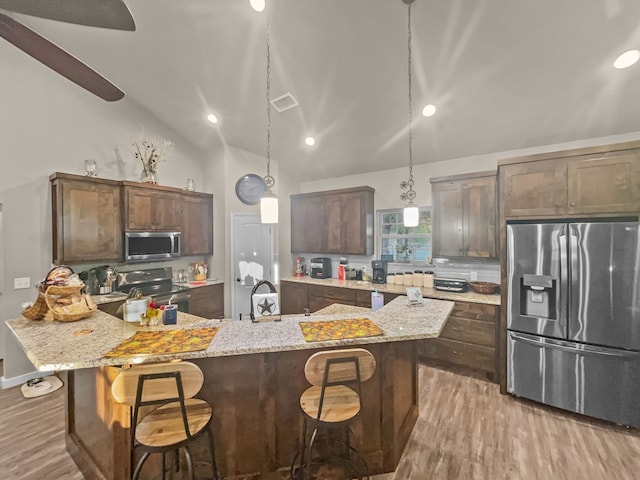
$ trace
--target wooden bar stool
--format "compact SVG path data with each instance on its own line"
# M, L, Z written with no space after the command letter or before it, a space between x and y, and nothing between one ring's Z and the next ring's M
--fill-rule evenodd
M350 445L349 436L352 431L350 425L361 409L361 383L371 378L375 372L376 364L374 356L367 350L360 348L316 352L305 363L305 377L312 386L303 392L300 398L300 405L303 415L303 430L299 449L291 468L291 477L295 480L306 480L311 478L311 469L313 458L313 446L320 428L346 428L346 454L349 458L352 449ZM307 433L311 428L311 436L307 447Z
M114 380L111 390L115 401L134 407L131 423L131 451L140 450L142 455L133 472L132 479L136 480L139 476L144 463L152 453L162 453L163 480L166 472L165 453L175 452L177 470L179 469L178 452L183 449L190 479L194 479L194 470L188 444L206 432L208 436L208 446L210 454L214 479L221 479L215 460L215 449L211 423L213 418L212 407L204 400L193 398L201 389L204 381L203 373L197 365L189 362L173 362L169 363L141 364L122 370ZM140 416L140 408L154 406L151 411L145 408Z

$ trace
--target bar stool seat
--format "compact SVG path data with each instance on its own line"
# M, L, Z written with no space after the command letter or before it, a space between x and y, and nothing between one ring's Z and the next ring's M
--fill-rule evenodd
M199 367L193 363L180 361L154 364L142 364L123 369L114 380L111 389L114 399L118 402L132 407L131 434L131 451L139 450L143 453L135 468L131 477L135 480L139 477L143 466L150 455L156 453L162 453L162 479L166 475L165 453L174 452L176 460L176 470L179 470L178 451L183 450L190 479L195 478L189 443L201 437L205 432L208 436L208 447L211 458L213 478L217 480L221 478L216 465L212 424L213 414L211 405L205 400L194 398L203 386L204 377Z
M311 385L300 395L300 405L303 415L303 429L299 450L291 466L291 478L295 480L305 480L310 478L313 460L313 447L320 428L346 428L346 455L348 459L353 450L350 445L349 435L354 433L350 427L352 422L361 411L361 383L371 378L375 372L376 366L375 358L368 350L361 348L334 350L317 352L308 359L305 365L305 377ZM307 445L307 434L310 425L312 431Z

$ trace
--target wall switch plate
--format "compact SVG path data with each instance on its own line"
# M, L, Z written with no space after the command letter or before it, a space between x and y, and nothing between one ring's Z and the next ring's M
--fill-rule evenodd
M30 277L23 277L19 278L14 278L14 289L26 289L30 288Z

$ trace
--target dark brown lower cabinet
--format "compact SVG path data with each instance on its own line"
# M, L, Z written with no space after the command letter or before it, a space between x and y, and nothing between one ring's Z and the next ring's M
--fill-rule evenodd
M191 297L189 303L189 313L203 318L214 319L222 318L224 315L224 283L208 285L197 287L191 289Z
M282 314L293 314L304 313L306 308L312 313L335 303L371 308L371 292L374 290L353 289L345 287L337 287L322 285L317 285L287 281L282 281L280 285L281 309ZM390 293L384 292L384 299L385 305L401 294Z
M438 338L421 341L419 352L422 359L427 363L432 363L441 366L454 366L475 371L484 375L492 381L497 382L496 327L499 316L499 307L485 304L461 302L456 302L452 313Z

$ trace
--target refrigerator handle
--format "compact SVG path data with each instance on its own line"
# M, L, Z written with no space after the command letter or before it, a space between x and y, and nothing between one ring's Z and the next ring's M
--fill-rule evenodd
M631 358L640 357L640 352L620 350L616 350L583 344L570 343L557 340L540 340L532 338L528 336L524 336L514 332L509 332L510 337L516 340L534 345L538 347L546 347L569 352L576 354L582 354L601 355L614 357Z
M559 319L564 319L565 325L565 335L566 333L566 327L567 311L569 300L568 296L569 294L569 267L568 262L567 239L566 230L563 229L563 233L559 236L560 250L559 254L560 262L560 286L558 300Z

